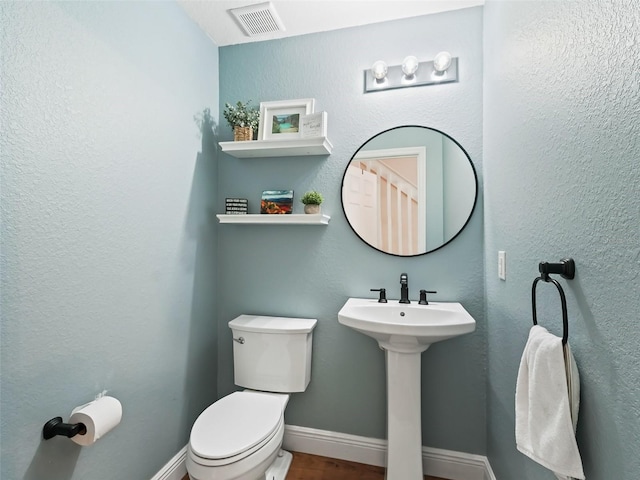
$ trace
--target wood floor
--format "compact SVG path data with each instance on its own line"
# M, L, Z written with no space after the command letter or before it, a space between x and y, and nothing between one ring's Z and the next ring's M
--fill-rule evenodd
M293 460L289 471L285 480L384 480L384 468L324 457L301 453L293 452ZM425 476L424 480L445 480L435 477ZM183 480L189 480L188 476L184 476Z

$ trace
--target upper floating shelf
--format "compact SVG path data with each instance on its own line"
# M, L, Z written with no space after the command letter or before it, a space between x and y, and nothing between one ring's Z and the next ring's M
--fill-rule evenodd
M325 137L318 137L318 138L283 140L232 141L230 142L219 142L222 151L237 158L281 157L290 156L299 156L330 155L333 147L330 141Z
M220 223L251 224L268 224L311 225L327 225L330 219L330 215L320 214L257 214L244 214L240 215L234 214L217 214Z

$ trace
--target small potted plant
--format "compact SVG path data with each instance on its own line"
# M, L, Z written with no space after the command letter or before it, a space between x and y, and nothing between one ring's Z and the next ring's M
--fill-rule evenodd
M323 197L319 192L315 191L316 190L307 192L302 196L301 201L304 205L304 212L307 214L318 214L322 211L320 206L323 201Z
M259 121L260 113L258 109L249 107L250 100L245 103L238 101L234 106L226 102L223 115L234 132L234 141L244 141L253 139L253 131L257 132Z

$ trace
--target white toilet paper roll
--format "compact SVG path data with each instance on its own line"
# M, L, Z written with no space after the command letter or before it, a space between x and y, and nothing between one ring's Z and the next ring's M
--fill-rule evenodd
M75 443L84 446L90 446L120 423L122 416L122 408L121 404L117 399L107 396L103 396L91 402L73 409L69 422L73 424L78 423L83 423L86 428L86 433L82 435L78 434L71 438Z

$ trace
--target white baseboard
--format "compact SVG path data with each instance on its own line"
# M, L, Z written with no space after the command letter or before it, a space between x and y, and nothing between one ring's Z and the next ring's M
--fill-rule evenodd
M384 466L386 462L386 440L377 439L290 425L285 428L283 447L286 450L294 451L378 466ZM484 456L427 447L422 447L424 474L455 480L496 480L487 458Z
M182 480L187 473L186 466L186 460L187 446L185 446L157 473L153 476L151 480Z
M283 443L283 448L289 451L305 453L378 466L384 466L386 462L386 448L387 442L383 440L297 426L286 425ZM423 447L423 468L424 474L455 480L496 480L488 460L485 456L428 447ZM150 480L181 480L187 473L185 464L187 447L186 445Z
M489 459L485 457L485 475L484 480L497 480L497 479L492 469L488 460Z

